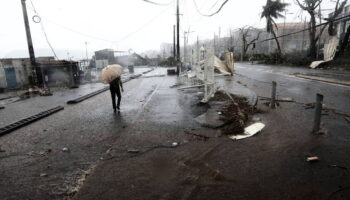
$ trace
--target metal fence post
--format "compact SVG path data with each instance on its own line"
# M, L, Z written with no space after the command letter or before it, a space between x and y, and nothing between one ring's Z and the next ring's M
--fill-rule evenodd
M270 106L271 108L275 108L276 102L276 90L277 84L274 80L272 83L272 88L271 99Z
M321 119L322 111L323 99L323 95L321 94L317 94L316 96L315 113L313 129L313 132L316 132L320 130Z

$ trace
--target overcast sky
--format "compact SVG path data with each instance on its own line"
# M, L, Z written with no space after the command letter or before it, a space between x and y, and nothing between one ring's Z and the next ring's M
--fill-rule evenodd
M153 49L158 50L163 42L172 43L173 24L175 23L175 0L155 0L153 1L171 5L165 6L159 6L147 3L142 0L32 0L36 11L40 15L49 40L61 59L67 59L68 53L76 59L85 57L85 43L86 41L90 57L93 51L106 48L112 48L116 50L125 50L132 49L137 52ZM218 33L221 26L221 36L225 36L230 28L234 29L247 25L265 27L265 20L260 18L262 7L267 0L230 0L218 15L211 17L202 17L197 11L192 0L180 0L181 24L181 32L189 29L194 32L190 35L190 42L195 40L197 36L202 39L213 38L214 32ZM21 0L0 0L0 57L28 57L27 46L21 4ZM35 14L31 1L27 0L27 5L36 56L52 56L42 31L40 24L33 23L32 18ZM209 14L216 10L224 0L195 0L201 13ZM284 0L290 4L287 18L287 22L300 22L307 14L301 12L292 0ZM323 8L331 8L334 4L328 0L324 0Z

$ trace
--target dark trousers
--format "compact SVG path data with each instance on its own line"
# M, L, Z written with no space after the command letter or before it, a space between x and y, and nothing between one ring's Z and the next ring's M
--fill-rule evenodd
M113 109L115 110L117 108L119 109L120 108L121 94L120 88L119 86L117 87L110 87L110 90L112 99ZM116 105L116 94L118 98L118 102L116 107Z

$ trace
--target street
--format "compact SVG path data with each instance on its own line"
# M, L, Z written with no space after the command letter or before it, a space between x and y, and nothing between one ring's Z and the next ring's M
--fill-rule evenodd
M167 0L104 1L68 0L51 1L39 0L1 0L0 5L1 31L0 48L0 200L240 200L350 200L350 30L350 2L346 0L278 0L254 1L207 0L203 1Z
M339 187L344 187L350 184L347 173L327 165L349 166L350 162L347 156L350 126L342 117L334 113L324 116L325 126L330 132L322 137L310 134L313 110L305 110L301 104L289 103L282 103L278 109L269 111L259 101L259 106L267 113L257 114L268 127L258 136L237 142L218 134L218 130L201 127L193 119L208 108L197 105L200 99L196 96L200 89L179 90L171 87L180 80L175 76L158 76L166 73L166 69L159 68L143 77L138 78L125 83L120 114L114 114L112 110L109 90L75 105L66 105L64 110L6 135L0 138L0 177L0 196L5 200L20 199L89 199L225 199L231 198L244 199L294 199L299 196L305 199L320 199L329 195ZM235 77L225 77L225 86L241 87L247 77L257 79L253 84L258 94L268 96L269 82L273 80L279 81L281 76L287 76L284 71L276 74L265 71L268 66L237 64ZM293 81L293 88L302 87L298 90L288 88L286 92L279 90L279 95L312 102L314 95L310 94L301 99L298 94L306 94L307 88L319 88L318 84L327 89L326 100L335 88L345 92L343 99L349 95L349 88L289 77L281 84L286 86ZM305 156L316 155L322 157L320 163L310 164L305 161ZM31 99L15 103L23 109L31 104ZM209 136L206 140L188 132L203 133ZM340 105L333 105L340 109L347 106L348 101ZM2 116L6 116L7 108L0 111ZM303 188L303 184L310 184L307 192ZM255 72L251 67L258 67L262 71ZM330 103L338 101L330 99Z
M247 86L255 91L259 96L270 97L271 93L271 82L276 80L278 95L280 97L290 97L298 102L305 103L310 103L315 101L316 93L324 94L324 102L327 107L332 108L350 113L350 87L342 85L310 80L296 77L292 74L299 73L309 74L320 77L330 77L339 80L350 81L350 74L348 71L316 70L298 67L276 66L260 65L256 64L252 65L247 63L235 63L236 80L246 82Z

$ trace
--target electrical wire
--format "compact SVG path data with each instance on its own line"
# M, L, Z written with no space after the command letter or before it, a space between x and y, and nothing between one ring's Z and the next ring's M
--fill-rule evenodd
M117 43L121 42L122 41L127 39L133 35L137 33L148 26L150 24L154 22L155 20L160 19L159 16L163 15L167 10L171 8L172 7L167 7L167 8L163 10L151 19L151 20L144 24L139 28L123 37L116 42ZM171 3L174 2L173 0Z
M51 50L54 55L54 57L58 60L60 59L58 58L56 53L51 43L50 42L44 26L40 16L36 10L34 5L32 1L33 0L30 0L33 10L36 15L40 20L38 22L34 21L34 17L33 16L33 21L36 23L40 23L41 27L41 29L45 38L47 43Z
M96 40L101 41L108 43L116 43L116 41L109 40L105 39L92 35L81 32L66 26L55 22L47 18L45 18L48 22L69 31L82 36Z
M222 9L227 3L229 0L225 0L221 5L218 10L210 14L203 14L198 7L197 2L196 4L196 0L193 0L193 2L198 13L203 16L207 17L211 17L219 13Z
M281 35L276 37L277 38L275 39L281 38L292 35L307 31L313 29L311 28L316 28L322 26L327 25L332 22L335 22L348 18L350 19L350 14L339 18L333 19L335 20L330 20L326 22L316 25L313 27L311 27L297 31L290 33ZM265 42L270 40L274 40L275 38L273 37L274 38L269 38L255 43L260 43Z
M168 3L158 3L153 1L147 0L142 0L145 2L160 6L167 6L173 3L173 1L171 1Z
M159 19L159 15L160 16L166 12L170 7L167 7L155 16L149 21L136 30L129 33L120 39L118 40L109 40L92 35L84 33L66 26L55 22L47 18L44 18L49 22L57 26L64 29L79 35L96 40L101 41L112 44L115 44L120 42L128 38L137 33L146 27L157 19ZM175 1L173 0L172 0L170 4L169 5Z

